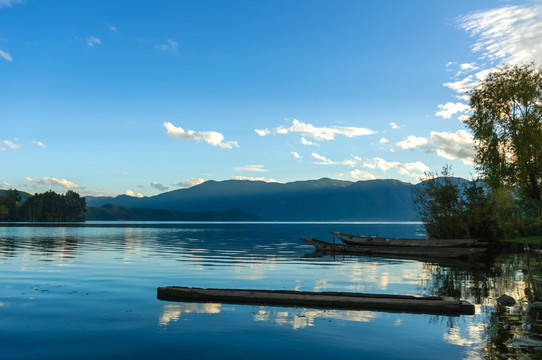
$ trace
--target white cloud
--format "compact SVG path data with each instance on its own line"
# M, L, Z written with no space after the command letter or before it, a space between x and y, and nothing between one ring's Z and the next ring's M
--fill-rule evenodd
M324 156L320 155L316 153L311 153L312 157L321 161L315 162L314 163L314 164L323 165L345 165L352 166L356 165L356 161L351 159L349 160L339 161L339 162L328 159Z
M119 194L100 187L99 187L95 189L97 190L86 190L88 189L80 190L78 191L81 196L86 196L107 197L113 197L119 195Z
M485 79L489 74L489 73L493 71L495 69L485 69L476 73L475 76L477 81Z
M416 148L417 147L427 145L428 141L425 137L408 136L407 139L399 142L396 145L404 149L412 150Z
M6 146L11 149L15 149L20 148L21 145L8 140L5 140L1 142ZM7 149L3 148L0 148L0 150L4 151Z
M396 167L399 163L397 162L393 163L377 157L372 159L363 160L360 158L356 158L359 159L357 160L362 162L362 167L372 169L378 169L382 171L387 171L392 168Z
M237 176L233 176L235 177L231 177L231 180L239 180L258 181L262 181L267 182L278 183L280 182L276 180L271 178L259 177L253 177Z
M401 127L394 122L390 122L390 127L393 129L398 129Z
M456 62L449 62L446 66L446 70L452 72L450 71L455 71L455 76L458 77L463 76L466 74L474 72L474 71L479 69L479 66L475 63L465 63L459 64Z
M429 171L429 167L423 163L419 161L411 163L389 162L381 158L375 157L377 158L363 160L361 165L363 168L376 169L386 172L389 170L394 169L398 171L401 174L411 177L418 177L425 172Z
M87 40L87 45L91 47L93 47L102 43L100 39L94 36L90 36Z
M151 182L150 187L151 185L151 187L163 192L168 190L170 188L164 185L157 182Z
M533 61L538 64L542 63L542 5L508 6L495 9L473 13L459 19L460 26L476 39L472 47L473 51L482 53L482 58L492 61L519 64Z
M234 170L237 172L266 172L269 170L264 169L264 165L243 165L245 166L235 168Z
M465 63L460 65L461 71L468 72L470 72L479 69L478 66L477 67L475 63Z
M131 190L126 190L124 194L131 197L135 197L140 198L144 197L143 195L139 193L135 193Z
M391 162L379 157L365 159L358 156L353 156L349 159L341 161L334 161L320 154L314 152L311 154L313 158L317 160L314 164L323 165L340 165L347 166L352 169L346 173L353 179L374 179L378 178L374 171L379 171L385 173L391 170L395 171L410 178L414 178L419 179L424 173L430 171L429 167L420 161L406 163L396 162ZM438 150L442 151L444 149L441 145ZM341 176L345 174L341 172L337 175ZM423 147L428 146L428 140ZM441 155L440 151L438 155Z
M0 0L0 8L7 7L11 7L14 5L20 4L24 3L24 0Z
M379 157L368 159L366 159L356 156L351 159L340 162L334 162L319 154L313 153L312 156L321 161L314 164L331 165L346 165L352 168L348 173L349 176L354 179L375 179L378 177L374 173L374 171L379 171L383 173L393 170L410 178L420 178L425 172L429 171L429 167L420 161L406 163L396 162L391 162ZM336 174L341 176L345 174L341 173Z
M270 134L271 133L269 129L265 128L267 129L257 129L253 130L259 135L262 136L262 137Z
M178 43L175 41L171 39L167 39L167 43L163 44L160 44L156 45L156 48L160 50L166 51L170 51L175 52L178 50Z
M164 122L163 125L166 128L168 136L176 140L178 139L187 140L194 140L198 141L202 140L214 146L217 146L222 148L231 149L234 147L239 147L238 142L234 141L223 142L224 137L221 133L213 131L203 132L198 132L193 130L189 130L185 131L183 128L174 126L171 122Z
M11 187L11 185L10 184L6 182L2 182L0 185L3 189L10 189Z
M333 162L325 157L316 153L311 153L312 157L318 160L320 160L320 163L318 164L333 164Z
M316 127L311 124L307 124L293 118L291 126L279 126L272 131L277 134L299 133L304 137L308 137L318 141L325 141L334 140L337 135L345 136L349 138L366 135L370 135L376 133L375 131L369 129L356 127Z
M368 172L363 170L356 169L349 172L349 175L354 179L372 180L376 179L376 176Z
M444 83L444 86L449 88L454 91L460 93L466 93L473 89L476 83L475 77L473 75L469 75L463 79L451 82Z
M447 119L451 118L451 116L457 113L462 113L467 112L470 110L470 106L463 103L458 103L449 102L447 103L442 105L438 105L440 111L436 112L436 114L434 115Z
M34 140L32 143L32 144L42 147L47 147L40 141Z
M206 180L199 178L191 178L187 180L182 182L174 183L170 184L173 186L181 188L189 188L203 183Z
M429 167L424 164L424 163L420 161L415 161L417 162L401 164L398 168L398 171L402 174L407 175L411 177L416 176L414 177L419 177L424 173L430 171Z
M39 185L55 186L62 187L68 189L77 189L81 188L80 186L72 182L65 179L49 178L51 177L36 178L26 177L26 180L32 183Z
M454 81L448 82L443 85L457 92L463 94L473 90L478 82L486 77L490 72L495 70L495 64L509 63L514 64L522 64L531 62L542 64L542 4L534 5L508 6L477 12L458 18L459 26L472 36L473 42L472 51L480 54L479 60L484 66L473 63L464 63L460 65ZM450 62L447 67L451 65L457 66L457 62ZM469 76L463 76L469 72Z
M433 151L439 156L449 160L461 160L466 164L472 164L475 153L474 146L475 142L471 134L464 130L459 130L455 133L441 132L431 132L430 142L434 145Z
M109 25L109 27L110 31L115 33L119 31L118 30L117 27L113 25Z
M308 140L305 137L301 137L301 143L302 145L311 146L318 146L318 144Z
M382 144L389 144L389 140L386 138L382 138L378 141Z
M458 94L456 97L457 99L468 102L470 99L468 93L472 91L476 86L479 81L485 79L489 73L495 70L493 67L488 69L483 69L479 71L474 74L471 74L463 78L460 76L464 73L460 70L456 76L459 79L454 81L448 82L443 84L444 86L449 88ZM439 107L446 106L444 105L439 105Z
M472 164L475 153L474 146L475 142L471 134L464 130L459 130L454 133L432 131L429 138L410 136L404 141L397 143L398 146L406 149L413 150L418 147L422 148L427 153L433 153L440 157L450 160L460 160L467 164Z
M12 62L13 60L12 56L9 53L2 50L0 50L0 57L9 62Z
M301 155L296 152L293 151L291 152L294 157L294 158L299 159L303 158L302 157Z

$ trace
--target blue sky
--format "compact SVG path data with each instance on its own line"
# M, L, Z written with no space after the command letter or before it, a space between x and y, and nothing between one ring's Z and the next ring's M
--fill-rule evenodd
M197 184L205 180L250 179L285 182L326 177L351 181L391 178L416 183L425 171L437 172L449 163L457 176L473 176L473 141L460 119L469 113L465 92L500 63L542 62L542 1L372 1L253 1L68 1L0 0L0 187L33 192L74 190L85 195L152 195Z

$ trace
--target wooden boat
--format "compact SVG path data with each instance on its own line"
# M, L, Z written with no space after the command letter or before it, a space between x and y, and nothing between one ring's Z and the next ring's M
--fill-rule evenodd
M453 246L444 247L404 246L389 246L367 245L351 245L343 243L334 243L326 242L310 237L306 237L301 239L304 243L314 246L319 251L332 254L352 254L399 257L406 258L453 258L470 257L485 252L485 248Z
M346 244L351 245L378 246L391 246L414 247L446 247L467 246L471 246L475 244L477 240L471 239L418 239L396 238L389 238L374 236L365 236L355 235L338 232L330 232L333 236L338 238Z
M371 310L397 312L440 314L453 315L474 314L474 305L466 301L440 297L423 297L407 295L367 294L362 293L340 292L311 292L305 291L271 290L225 289L212 289L171 286L157 288L157 296L158 300L192 302L212 302L259 305L306 307L321 308Z

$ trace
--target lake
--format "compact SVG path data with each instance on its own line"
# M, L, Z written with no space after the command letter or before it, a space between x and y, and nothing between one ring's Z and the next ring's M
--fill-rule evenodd
M327 359L338 356L342 359L470 359L492 357L508 351L508 357L523 354L520 350L510 350L511 336L501 330L511 328L521 332L518 315L524 305L521 300L515 308L496 307L495 298L505 293L519 300L524 298L525 283L522 275L523 254L507 254L485 261L470 262L426 262L358 256L314 256L312 248L300 242L300 237L311 236L324 240L331 240L330 230L393 237L423 237L423 229L420 223L142 223L89 222L84 224L12 225L0 227L0 359L139 359L158 358L275 359L296 358ZM455 317L415 314L221 304L205 304L159 301L156 297L156 287L171 285L202 287L284 289L315 291L349 291L387 294L452 295L476 304L476 315Z

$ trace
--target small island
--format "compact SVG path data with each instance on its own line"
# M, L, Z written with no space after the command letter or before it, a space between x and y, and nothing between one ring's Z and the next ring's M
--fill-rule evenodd
M0 195L0 221L21 222L81 222L86 220L86 203L85 198L73 191L69 190L64 194L58 194L53 191L37 194L32 196L26 195L23 200L22 194L18 190L10 189L4 194Z

